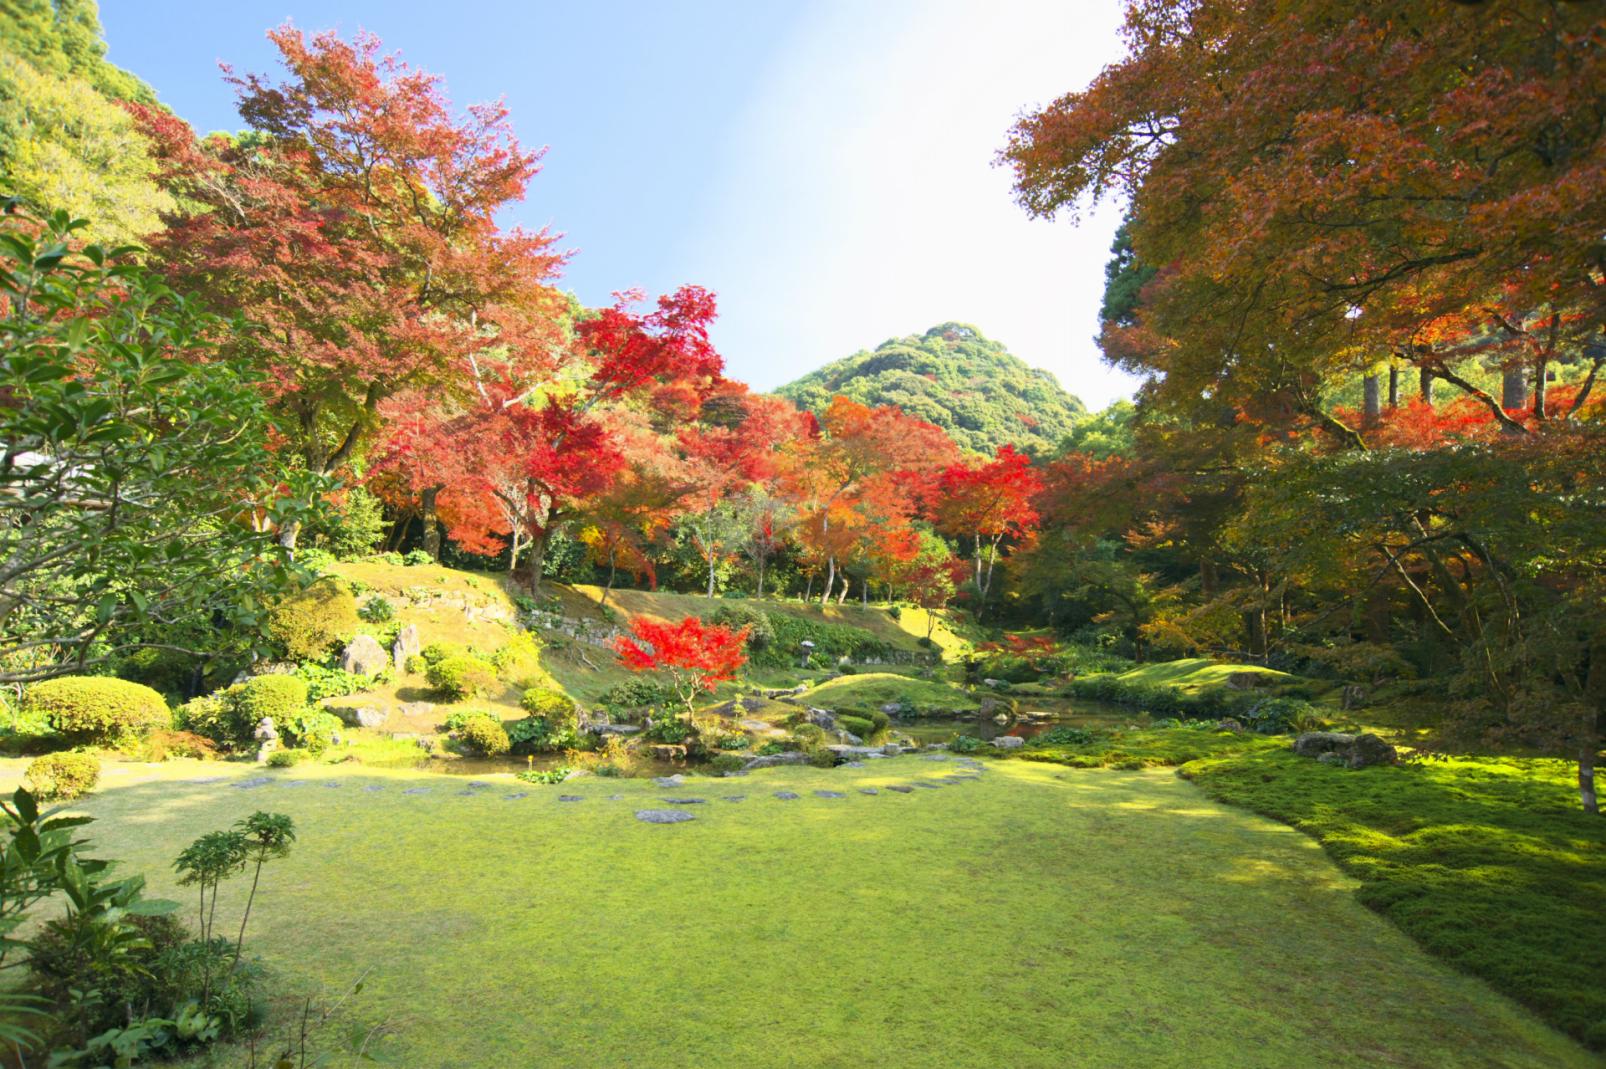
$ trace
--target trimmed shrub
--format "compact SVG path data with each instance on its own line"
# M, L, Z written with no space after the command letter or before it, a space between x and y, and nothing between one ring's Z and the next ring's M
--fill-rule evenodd
M394 606L381 595L373 595L358 608L358 616L363 620L370 623L379 624L390 622L395 616Z
M203 736L219 746L230 749L240 749L249 746L253 740L254 721L246 724L238 705L226 690L193 699L179 707L175 715L175 722L182 731Z
M738 772L746 765L746 758L735 754L718 754L711 759L708 768L715 773Z
M146 648L134 651L117 664L115 674L120 678L147 686L165 695L183 695L190 686L199 660L195 655L177 650Z
M100 764L97 758L87 753L67 751L44 755L33 760L26 770L26 778L35 794L43 800L70 800L86 794L94 788L100 775Z
M493 757L508 753L511 747L509 735L500 722L487 714L481 713L467 717L457 731L458 740L464 749L478 756Z
M862 739L868 738L874 731L874 724L869 720L861 717L850 715L840 715L836 718L841 727Z
M310 756L307 751L292 748L273 750L266 759L266 766L273 768L286 768L291 767L301 762Z
M292 675L308 684L308 700L314 702L327 698L344 696L365 690L376 681L376 677L363 676L336 668L329 668L316 664L306 663L297 666Z
M766 649L775 641L775 630L769 615L758 607L736 603L721 605L705 618L709 622L737 630L746 626L749 630L745 645L750 655Z
M426 672L430 663L420 654L413 654L406 657L404 664L404 671L410 674L420 674Z
M521 707L533 716L539 717L555 727L564 726L574 726L577 722L577 705L569 696L554 688L546 687L533 687L525 690L520 700Z
M866 629L845 625L808 620L782 612L765 614L770 626L771 636L762 647L752 647L752 664L773 667L786 667L796 665L801 654L801 643L805 640L815 643L810 663L822 668L836 666L844 657L859 662L886 657L892 650L891 646ZM741 609L745 607L729 606L721 608ZM717 622L718 610L712 618Z
M965 754L978 752L982 746L982 740L976 737L964 734L958 734L948 744L948 748L951 752Z
M678 703L678 698L667 684L644 677L630 679L615 685L601 695L597 703L611 712L634 712Z
M171 726L172 716L164 699L148 686L110 677L81 677L67 676L41 682L29 687L24 700L24 712L45 717L53 731L73 743L116 744L146 735L154 730Z
M186 730L159 730L151 734L144 742L144 756L147 761L159 762L173 758L214 759L218 757L217 746L212 740L202 735Z
M403 565L411 567L431 564L435 563L434 559L427 551L420 549L413 549L400 557L400 561Z
M323 579L297 593L279 600L269 610L267 630L283 647L292 660L322 662L358 630L360 621L354 596L341 585L331 579Z
M276 726L282 729L294 718L300 716L308 709L310 692L307 682L292 675L263 675L250 678L225 691L225 696L236 704L239 717L248 724L252 731L263 717L272 717Z
M491 664L479 658L467 655L459 655L444 658L430 665L427 672L427 678L430 685L450 701L458 701L473 697L481 697L490 693L497 685L497 672Z

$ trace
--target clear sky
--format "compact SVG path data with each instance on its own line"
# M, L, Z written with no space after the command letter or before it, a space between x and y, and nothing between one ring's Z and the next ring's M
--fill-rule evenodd
M218 62L253 72L278 70L264 31L289 19L305 30L372 31L412 65L442 75L454 104L505 98L522 142L549 146L544 168L507 221L554 228L575 253L562 282L588 304L605 303L613 291L638 287L653 295L693 281L719 293L721 314L715 337L732 375L771 389L831 359L949 320L971 322L1096 407L1131 391L1130 380L1102 364L1092 341L1116 212L1105 209L1077 226L1031 220L1011 201L1008 173L992 163L1015 114L1084 84L1119 53L1117 0L706 0L621 2L329 0L101 0L110 59L151 83L168 105L202 132L239 126Z

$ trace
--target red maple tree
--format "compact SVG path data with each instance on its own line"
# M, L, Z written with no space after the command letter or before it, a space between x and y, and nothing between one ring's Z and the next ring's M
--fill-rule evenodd
M732 678L746 662L745 645L749 628L737 630L703 621L689 616L676 623L638 616L631 621L632 636L622 636L614 643L620 662L631 671L658 671L666 677L690 714L697 695L711 690L720 682Z

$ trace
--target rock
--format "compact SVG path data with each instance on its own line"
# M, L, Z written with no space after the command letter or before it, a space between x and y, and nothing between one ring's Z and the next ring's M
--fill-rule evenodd
M669 824L690 821L696 819L692 813L681 810L644 809L636 811L634 815L637 820L648 823L657 824Z
M425 701L415 701L401 704L398 708L402 715L409 717L428 715L433 712L435 707L433 703Z
M1001 750L1010 750L1017 749L1023 746L1024 742L1024 738L1017 736L1004 735L998 736L991 740L992 745Z
M528 796L528 792L518 792L503 796L503 800L518 800Z
M1296 737L1292 745L1293 752L1301 756L1312 757L1325 763L1341 764L1353 770L1381 764L1395 764L1398 759L1397 749L1373 733L1352 734L1336 732L1306 732Z
M1241 690L1247 690L1271 685L1275 678L1271 673L1260 672L1235 672L1229 674L1226 681L1226 686L1232 689Z
M429 793L432 788L424 787L415 787L407 789L402 792L405 795L420 795Z
M586 769L573 769L563 777L563 783L592 775L590 771Z
M1360 708L1367 704L1368 691L1366 687L1360 685L1353 684L1344 686L1341 693L1341 710L1351 710Z
M661 799L667 804L680 806L687 805L697 805L706 804L706 799L693 797L681 798L666 798Z
M982 678L983 685L993 689L1006 688L1009 686L1008 682L1003 680L991 678Z
M371 707L363 707L356 710L353 715L357 727L373 730L380 728L385 722L387 718L385 712L377 708Z
M236 789L252 789L264 786L273 781L268 777L255 777L232 784L232 787Z
M887 743L881 747L882 754L886 756L897 756L902 752L902 748L896 743Z
M557 801L566 803L579 802L584 800L584 796L572 795L559 795Z
M992 721L996 724L1000 726L1008 724L1011 718L1008 713L998 713L992 717Z
M1218 730L1231 732L1235 734L1243 734L1246 730L1243 724L1235 718L1226 718L1218 722L1217 727Z
M899 793L906 794L912 793L913 788L905 785L888 785L886 788L887 790Z
M858 747L862 746L862 739L848 731L839 729L837 733L841 743L851 747Z
M829 731L837 728L836 716L828 710L812 707L808 707L806 711L806 721Z
M639 725L607 723L592 726L592 732L601 735L613 735L626 736L636 734L644 729Z
M782 753L755 757L747 762L743 767L743 771L787 765L800 765L807 764L808 756L799 751L788 751Z
M903 704L899 702L890 702L880 706L880 711L890 716L896 716L901 714L904 710Z
M724 796L724 800L728 802L738 803L744 801L746 796L744 795L732 795L728 796Z
M679 773L664 777L655 777L653 781L657 786L664 787L677 787L685 784L685 777Z
M375 638L368 635L359 635L346 646L340 655L340 666L343 671L359 675L373 675L385 669L390 663L390 657Z
M256 725L253 734L259 745L256 757L257 763L265 763L269 755L279 748L279 735L271 717L263 717Z
M794 792L788 791L779 791L774 793L774 797L780 800L797 800L800 796Z
M816 797L830 799L838 799L846 797L845 793L827 790L816 790L813 792Z
M873 787L859 787L859 793L867 795L878 795L879 793L878 789Z
M397 671L403 671L407 657L418 655L421 651L421 644L416 625L409 624L399 630L391 648L392 660L394 666Z
M677 744L654 744L651 748L651 754L656 759L667 762L684 761L687 755L687 749L685 745Z

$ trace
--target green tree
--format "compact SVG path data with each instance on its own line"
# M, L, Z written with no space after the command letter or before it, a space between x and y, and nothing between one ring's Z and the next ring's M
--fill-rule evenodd
M269 425L255 386L227 364L209 361L205 341L215 324L143 269L96 245L68 253L83 224L59 212L42 224L18 212L13 200L0 217L0 396L0 561L0 681L28 681L92 669L143 647L218 652L232 642L251 646L259 633L266 599L295 582L290 563L267 533L270 525L308 514L312 488L287 496L268 447Z

